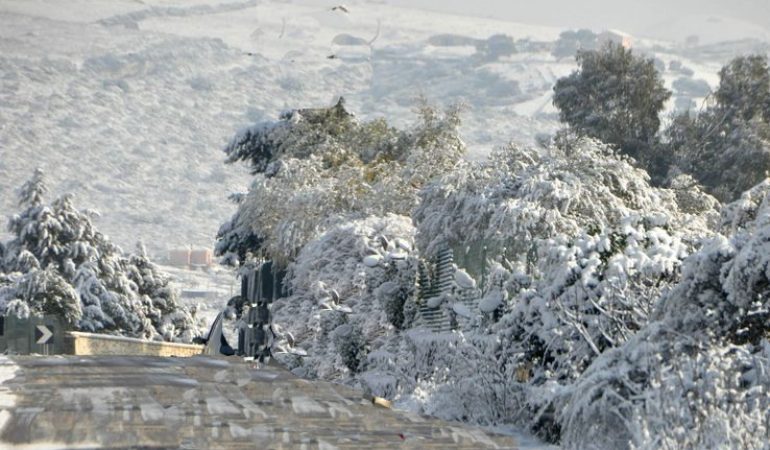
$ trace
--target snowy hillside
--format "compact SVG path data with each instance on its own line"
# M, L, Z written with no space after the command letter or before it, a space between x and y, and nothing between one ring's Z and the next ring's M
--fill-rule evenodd
M687 38L694 37L694 42L702 45L713 44L720 42L752 39L766 42L770 41L770 30L759 25L738 19L714 15L705 15L701 14L679 17L665 21L645 29L642 33L647 36L651 36L680 44L684 44Z
M331 10L332 2L178 1L6 1L0 5L0 214L12 211L12 193L39 165L47 171L54 192L72 191L81 202L104 213L99 226L123 247L131 248L140 237L155 254L180 245L211 246L219 220L233 209L225 199L229 192L244 190L249 179L236 167L224 167L221 149L236 130L299 105L327 106L344 94L352 111L365 118L387 116L397 124L410 122L418 95L437 103L465 102L469 107L461 129L473 159L510 140L529 143L540 133L554 132L558 128L550 98L554 81L575 69L573 58L553 59L546 47L529 44L557 40L560 29L415 10L363 1L348 4L348 13ZM496 34L510 36L517 49L515 54L486 54L473 47L435 45L447 33L478 43ZM684 62L684 67L713 86L718 64ZM675 71L666 77L671 84L683 75ZM663 60L682 59L677 55L663 56Z
M465 20L416 16L404 10L364 7L348 15L329 11L326 7L276 3L235 2L229 3L183 2L7 2L0 5L0 47L2 55L0 159L0 210L6 214L12 206L12 192L38 165L46 169L55 191L70 191L105 214L102 227L126 248L142 237L154 251L185 244L211 245L217 223L232 207L224 200L229 192L243 189L248 180L222 164L221 148L239 127L272 117L298 103L324 105L344 94L360 115L373 116L389 113L408 118L419 93L435 100L452 90L454 101L474 95L472 86L494 81L504 89L510 82L484 67L473 68L455 79L464 61L448 61L424 74L428 53L417 58L398 58L399 48L379 58L370 54L400 43L414 46L419 54L421 40L439 31L457 30L484 37L490 30L516 32L515 25L488 21L468 26ZM367 48L363 59L327 59L338 50L331 42L341 32L372 39L381 20L381 33L372 52ZM480 131L477 140L492 142L492 134L509 137L530 120L524 117L499 124L500 132ZM477 103L484 109L506 109L495 91ZM546 90L552 79L544 79L538 87ZM543 34L556 34L552 31L528 27ZM143 207L149 202L153 203L152 213Z

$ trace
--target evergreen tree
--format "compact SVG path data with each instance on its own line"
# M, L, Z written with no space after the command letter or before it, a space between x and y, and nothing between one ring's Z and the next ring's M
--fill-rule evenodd
M724 201L731 201L766 177L770 166L770 71L765 57L761 56L737 57L720 71L720 84L714 96L714 103L696 117L685 114L676 117L664 134L665 142L658 150L660 167L675 166L680 170L689 173L711 193Z
M660 125L659 115L671 94L664 86L653 60L634 56L632 51L618 45L610 44L597 51L579 51L577 55L578 70L566 77L558 80L554 88L554 104L560 111L560 118L579 134L596 138L604 142L615 146L624 153L638 159L646 160L646 152L653 144Z
M720 84L715 96L719 106L726 114L728 120L734 117L748 121L760 116L765 122L770 121L770 72L767 57L763 55L753 55L735 58L720 71Z
M0 309L59 316L74 328L88 331L112 333L152 338L158 336L171 340L190 340L195 333L193 318L178 302L178 294L169 284L169 280L144 256L126 255L95 228L91 221L92 212L85 212L75 209L71 195L63 195L47 205L43 199L47 190L42 171L38 169L32 178L19 190L21 212L11 217L8 228L13 237L5 243L0 268L4 285L0 291Z

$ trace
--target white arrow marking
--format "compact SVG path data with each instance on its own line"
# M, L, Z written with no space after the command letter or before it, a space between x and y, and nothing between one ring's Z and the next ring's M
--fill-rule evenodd
M42 336L35 342L38 344L46 344L50 338L53 334L52 332L47 326L43 325L37 325L37 329L42 333Z

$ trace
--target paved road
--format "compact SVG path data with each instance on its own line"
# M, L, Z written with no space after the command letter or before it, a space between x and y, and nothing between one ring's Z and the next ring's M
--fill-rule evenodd
M0 448L11 446L43 448L180 448L198 449L221 448L266 449L373 449L378 448L443 449L516 448L512 438L372 405L357 391L340 385L299 379L281 368L244 362L237 358L90 357L67 356L49 357L0 357Z

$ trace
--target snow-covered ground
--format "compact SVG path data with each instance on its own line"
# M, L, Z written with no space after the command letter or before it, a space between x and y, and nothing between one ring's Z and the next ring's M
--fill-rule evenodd
M421 42L432 34L449 31L482 37L496 31L524 37L515 24L492 21L468 22L457 16L414 14L405 9L352 4L350 14L330 11L325 3L243 2L11 1L0 3L0 211L4 216L14 211L13 191L40 165L47 171L55 192L72 191L80 204L100 210L104 217L99 225L115 240L129 249L140 238L157 251L180 245L211 245L218 226L233 208L225 199L229 192L244 189L248 179L239 167L224 167L220 150L237 129L294 107L326 105L344 94L354 110L365 117L386 115L408 120L418 94L439 102L449 90L454 102L477 95L473 86L485 86L490 80L504 87L507 81L484 67L467 68L464 59L447 61L433 68ZM494 91L469 104L475 109L468 131L470 142L502 142L517 135L527 137L533 127L528 117L516 117ZM372 50L366 49L362 58L344 59L352 52L331 43L342 32L372 39L380 22L380 33ZM528 26L526 36L553 37L558 31ZM490 109L509 119L491 126L481 118L492 115ZM411 46L405 57L398 57L402 46ZM327 59L338 51L340 58Z
M351 109L364 118L384 116L397 125L409 122L418 96L440 104L463 101L469 106L462 132L474 159L510 140L530 143L538 134L553 132L558 126L549 95L554 82L575 68L572 58L556 60L546 51L480 59L473 48L437 47L427 43L431 36L449 34L481 40L500 33L518 41L550 42L558 38L558 28L416 10L360 0L347 4L348 13L331 10L331 1L185 1L7 0L0 5L0 214L6 216L15 211L14 190L39 166L45 168L55 193L73 192L80 206L98 209L103 215L98 226L126 249L142 238L150 249L159 252L182 245L211 246L219 224L233 211L226 194L245 189L249 177L240 166L225 167L220 150L239 128L274 117L287 108L330 105L340 95L345 96ZM678 46L655 46L661 61L681 60L687 74L672 71L664 74L669 87L681 76L704 80L714 87L721 61L690 61L679 54ZM372 42L370 46L345 46L351 39Z

